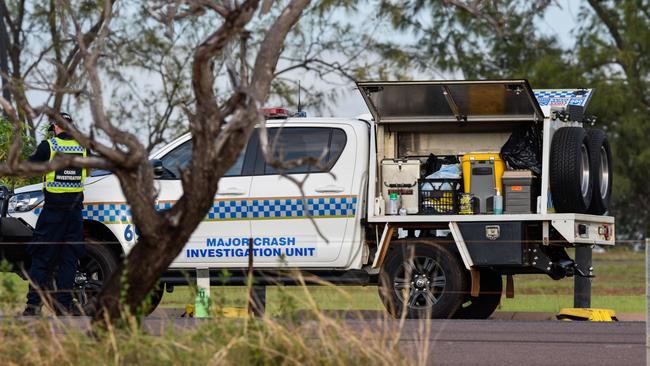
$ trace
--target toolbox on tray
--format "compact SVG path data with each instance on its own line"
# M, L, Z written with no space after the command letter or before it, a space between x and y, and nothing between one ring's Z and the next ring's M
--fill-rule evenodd
M417 159L384 159L381 164L383 181L382 188L382 194L386 203L389 203L391 193L397 194L400 198L401 206L406 209L408 214L418 214L418 190L417 181L420 175L420 161Z
M508 214L525 214L534 212L536 207L536 200L539 193L538 185L536 183L535 178L531 171L526 170L505 171L502 179L503 183L505 200L504 205L504 212Z
M435 179L418 179L419 193L419 213L426 215L457 214L459 210L459 195L462 191L462 179L437 178Z
M465 154L461 159L465 193L471 193L480 199L480 213L488 213L488 206L487 202L489 198L495 195L497 190L503 195L503 190L501 182L501 178L505 169L505 163L501 158L499 153L475 153L471 154Z

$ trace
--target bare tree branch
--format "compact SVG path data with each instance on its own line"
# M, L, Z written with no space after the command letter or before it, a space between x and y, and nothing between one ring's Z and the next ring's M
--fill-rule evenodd
M475 16L483 19L490 24L495 31L501 36L504 35L503 31L503 27L504 23L502 19L496 19L486 12L485 13L484 8L489 1L485 0L475 0L469 3L463 1L457 0L443 0L444 4L454 6L467 12Z
M593 0L588 0L588 2L597 15L601 20L608 30L608 31L615 43L616 47L619 51L623 51L625 48L625 43L618 29L619 25L618 25L616 20L602 7L599 1Z

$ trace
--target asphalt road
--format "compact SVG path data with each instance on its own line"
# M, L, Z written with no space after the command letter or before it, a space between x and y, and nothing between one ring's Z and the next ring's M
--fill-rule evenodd
M581 322L508 320L434 320L428 321L406 320L402 326L399 347L407 357L418 359L418 355L428 354L427 363L433 365L578 365L596 366L601 365L645 365L645 322L613 322L607 323ZM341 320L353 332L358 332L360 337L372 337L378 334L395 334L400 325L398 320L376 319L348 319ZM149 316L143 324L152 334L160 333L171 324L179 331L196 327L207 320L201 319ZM62 333L68 328L88 329L90 319L83 317L73 318L69 317L60 322L53 322L54 328L60 327Z
M409 357L417 358L425 351L428 355L428 365L503 365L566 365L575 366L624 365L628 366L645 364L645 322L570 322L549 320L541 321L515 320L434 320L428 321L406 320L403 325L399 342L400 349ZM346 326L364 336L375 334L394 334L400 325L398 320L376 317L362 320L350 318L343 320ZM200 319L176 319L148 317L145 325L153 332L163 329L166 322L173 320L176 327L183 328L192 327L200 323Z
M417 321L408 321L405 326L404 335L400 341L401 348L407 354L416 354L426 346L428 347L429 363L435 365L639 365L645 364L645 322L596 323L589 322L486 320L479 321L461 320L436 320L429 323L429 336L425 337L422 325ZM357 321L350 321L353 328Z

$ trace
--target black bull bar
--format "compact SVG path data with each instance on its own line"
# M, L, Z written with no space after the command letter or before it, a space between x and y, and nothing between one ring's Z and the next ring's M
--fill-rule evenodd
M32 236L33 230L31 226L21 219L7 216L9 201L12 195L8 188L0 185L0 262L8 262L9 267L0 264L0 271L20 271L20 267L22 267L30 261L25 251L26 243L30 241Z

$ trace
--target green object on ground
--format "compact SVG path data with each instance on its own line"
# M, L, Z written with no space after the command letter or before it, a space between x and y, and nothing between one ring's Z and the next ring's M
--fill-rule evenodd
M206 293L205 289L199 287L195 300L194 318L205 318L209 316L209 297Z

